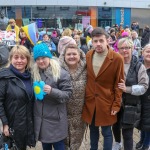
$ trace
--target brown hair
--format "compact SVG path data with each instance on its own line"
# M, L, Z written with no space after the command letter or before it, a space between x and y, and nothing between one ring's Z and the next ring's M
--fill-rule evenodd
M100 36L105 35L105 37L107 37L107 33L106 32L103 28L99 27L95 28L91 33L91 36L92 38L96 36Z
M80 51L77 45L75 44L71 44L67 45L64 51L64 55L69 48L73 49L77 49L78 53L80 53Z

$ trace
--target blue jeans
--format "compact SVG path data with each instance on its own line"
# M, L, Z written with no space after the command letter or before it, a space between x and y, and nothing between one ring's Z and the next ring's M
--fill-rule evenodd
M54 150L65 150L64 140L63 142L63 140L58 142L52 143L42 143L43 150L52 150L52 145L54 148Z
M95 116L94 114L93 119L91 125L89 125L90 131L90 139L91 149L89 150L98 150L99 133L99 127L97 126L95 126ZM112 146L113 140L111 126L103 126L101 127L103 138L104 136L103 150L112 150Z
M150 132L142 131L141 132L141 137L140 142L141 140L143 144L143 148L145 145L145 147L150 145Z

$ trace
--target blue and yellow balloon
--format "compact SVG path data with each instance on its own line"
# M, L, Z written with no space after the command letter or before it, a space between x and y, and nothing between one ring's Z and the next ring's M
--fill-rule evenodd
M44 96L45 95L47 94L44 92L44 88L45 82L43 81L38 81L40 82L36 81L33 83L34 91L34 93L37 100L43 100Z

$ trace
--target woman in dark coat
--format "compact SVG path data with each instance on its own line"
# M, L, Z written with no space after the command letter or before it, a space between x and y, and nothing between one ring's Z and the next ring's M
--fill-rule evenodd
M136 144L136 148L138 149L141 148L141 150L147 150L149 149L150 141L150 81L149 83L149 87L146 93L141 96L142 109L141 114L141 122L140 126L141 130L141 136L140 141ZM148 74L150 80L150 44L149 44L147 45L143 48L143 53L142 51L143 55L142 53L144 60L144 64L147 70L147 74Z
M11 50L9 58L10 62L10 64L8 68L3 68L0 72L0 117L2 121L3 127L3 132L5 136L9 136L10 135L9 131L14 129L14 139L19 150L26 150L26 146L34 146L35 144L34 136L33 123L33 104L34 96L32 86L32 82L30 73L28 70L30 67L31 58L28 49L23 46L19 45L21 46L16 46Z
M133 131L134 127L138 127L140 122L141 108L141 101L140 96L144 94L148 88L148 85L149 79L146 72L144 65L139 62L136 56L132 56L132 52L134 48L134 44L130 38L126 37L119 40L118 45L119 53L123 56L124 60L124 74L125 80L122 80L118 85L119 89L123 90L122 101L122 106L120 111L118 114L118 118L119 118L117 122L113 127L113 131L116 143L115 144L113 148L113 150L121 148L120 145L121 139L119 127L121 121L122 134L123 136L124 146L124 150L133 150Z

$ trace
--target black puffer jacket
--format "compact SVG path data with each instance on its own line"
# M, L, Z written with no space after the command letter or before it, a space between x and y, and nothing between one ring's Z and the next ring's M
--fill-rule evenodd
M146 93L145 94L141 96L142 107L141 118L141 130L150 132L150 81L149 83L149 87ZM150 80L150 68L149 70L148 68L147 73L149 77Z
M14 138L19 149L24 150L25 150L27 145L30 146L34 146L35 144L34 136L33 123L33 100L34 96L33 95L30 99L25 89L25 87L22 81L13 74L13 72L11 72L9 68L6 69L2 69L0 72L0 117L2 121L3 125L7 125L14 130Z

